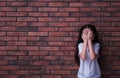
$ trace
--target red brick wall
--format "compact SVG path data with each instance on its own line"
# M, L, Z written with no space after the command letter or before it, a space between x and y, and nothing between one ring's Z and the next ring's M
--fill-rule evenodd
M89 23L95 25L100 35L100 38L102 45L101 60L102 78L119 78L120 76L120 0L0 0L0 78L77 78L76 76L78 68L78 67L74 60L74 54L78 35L78 31L81 26Z

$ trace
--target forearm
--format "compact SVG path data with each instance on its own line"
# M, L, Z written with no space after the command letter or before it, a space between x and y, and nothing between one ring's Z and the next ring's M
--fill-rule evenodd
M94 51L92 41L90 40L88 40L88 45L90 54L91 60L95 59L96 55Z
M81 51L80 57L83 61L84 60L86 59L86 55L87 45L87 41L84 41L83 44L82 53Z

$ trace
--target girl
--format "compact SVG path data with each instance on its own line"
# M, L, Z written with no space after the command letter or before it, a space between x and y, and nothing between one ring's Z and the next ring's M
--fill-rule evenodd
M78 78L100 78L101 74L100 69L98 64L97 59L99 56L100 44L97 37L97 32L95 26L88 24L89 25L84 25L80 30L78 41L77 48L76 56L76 60L79 64L80 61L80 67L78 71L78 75L77 73Z

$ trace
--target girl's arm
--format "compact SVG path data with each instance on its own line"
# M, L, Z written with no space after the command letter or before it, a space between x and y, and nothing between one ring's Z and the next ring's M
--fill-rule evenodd
M88 43L88 45L90 53L91 60L94 60L96 57L95 51L94 51L92 42L89 38Z
M83 44L82 52L80 53L80 57L83 61L84 60L86 59L86 55L87 45L87 41L84 41Z
M87 59L86 58L86 52L88 43L87 36L87 31L85 31L87 30L83 31L82 37L83 41L82 52L80 54L80 58L83 60Z

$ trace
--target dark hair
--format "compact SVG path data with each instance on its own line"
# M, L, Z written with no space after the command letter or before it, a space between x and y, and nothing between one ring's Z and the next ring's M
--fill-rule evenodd
M94 38L92 42L94 44L95 43L99 43L97 30L96 30L95 26L90 24L85 24L87 25L82 26L80 30L79 31L78 41L76 46L75 59L75 60L79 66L80 62L80 60L78 54L78 44L83 42L83 40L81 36L84 29L87 28L89 28L92 32L93 30Z

